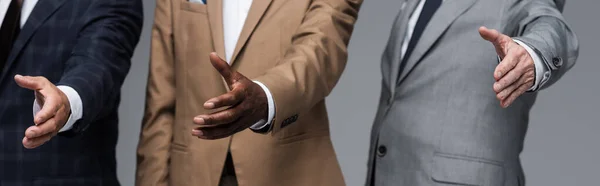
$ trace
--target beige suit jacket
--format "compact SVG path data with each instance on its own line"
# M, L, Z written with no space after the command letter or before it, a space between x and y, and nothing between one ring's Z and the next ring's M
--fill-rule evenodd
M324 185L329 186L344 185L343 177L331 142L327 114L324 100L336 84L345 66L347 58L347 46L362 0L254 0L231 61L232 67L251 79L259 81L266 85L272 93L276 109L272 129L268 134L260 134L247 130L221 140L203 140L190 135L195 126L192 121L194 116L211 112L202 108L203 103L211 98L227 92L227 87L219 74L212 66L207 55L215 50L220 56L224 56L224 44L221 0L208 0L207 5L190 3L186 0L157 0L154 25L152 31L151 61L148 82L145 114L137 153L138 159L136 186L156 186L160 185L181 186L197 185L217 186L228 150L231 151L238 181L241 186L311 186Z

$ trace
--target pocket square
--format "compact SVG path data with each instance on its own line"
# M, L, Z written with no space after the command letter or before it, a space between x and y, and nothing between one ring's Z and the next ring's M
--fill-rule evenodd
M206 0L189 0L189 2L194 3L206 4Z

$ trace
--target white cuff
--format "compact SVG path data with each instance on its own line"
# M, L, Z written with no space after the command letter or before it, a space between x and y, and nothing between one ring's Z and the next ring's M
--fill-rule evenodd
M72 88L68 86L57 86L57 88L61 90L66 96L68 98L71 109L71 114L68 119L67 123L58 131L61 132L67 131L72 128L74 124L77 120L81 119L83 113L82 102L80 97L78 93ZM34 100L33 109L33 114L34 116L40 111L42 106L38 104L37 99Z
M524 43L518 40L514 39L513 40L521 46L524 47L529 54L532 58L535 66L535 78L534 85L527 91L534 91L545 84L549 78L550 77L550 73L548 69L544 63L542 59L531 47Z
M253 82L257 84L263 89L267 97L268 105L268 114L267 118L261 120L256 123L250 127L251 129L258 130L262 129L270 124L271 124L272 121L274 117L275 111L274 101L271 93L267 87L263 84L261 82L255 81Z

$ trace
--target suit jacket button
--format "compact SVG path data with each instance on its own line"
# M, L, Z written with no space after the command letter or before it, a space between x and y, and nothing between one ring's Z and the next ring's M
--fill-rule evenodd
M563 63L562 58L558 57L554 57L552 62L554 66L558 68L562 66Z
M386 152L387 152L387 148L383 145L381 145L378 147L377 154L380 158L381 157L385 156Z

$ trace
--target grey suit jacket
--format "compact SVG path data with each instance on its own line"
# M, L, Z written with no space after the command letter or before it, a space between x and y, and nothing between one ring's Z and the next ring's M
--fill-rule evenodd
M477 31L481 25L496 29L533 47L551 71L551 78L541 89L551 85L573 66L578 55L578 43L576 37L566 24L561 13L565 0L446 0L437 11L425 30L415 49L405 65L400 65L400 49L409 19L419 0L406 0L395 22L389 42L382 58L382 91L377 115L373 126L369 156L367 185L419 186L424 185L465 185L510 186L524 185L525 181L519 158L527 128L530 110L538 93L532 92L521 95L508 109L501 108L493 90L493 72L498 63L497 56L492 44L482 39Z

